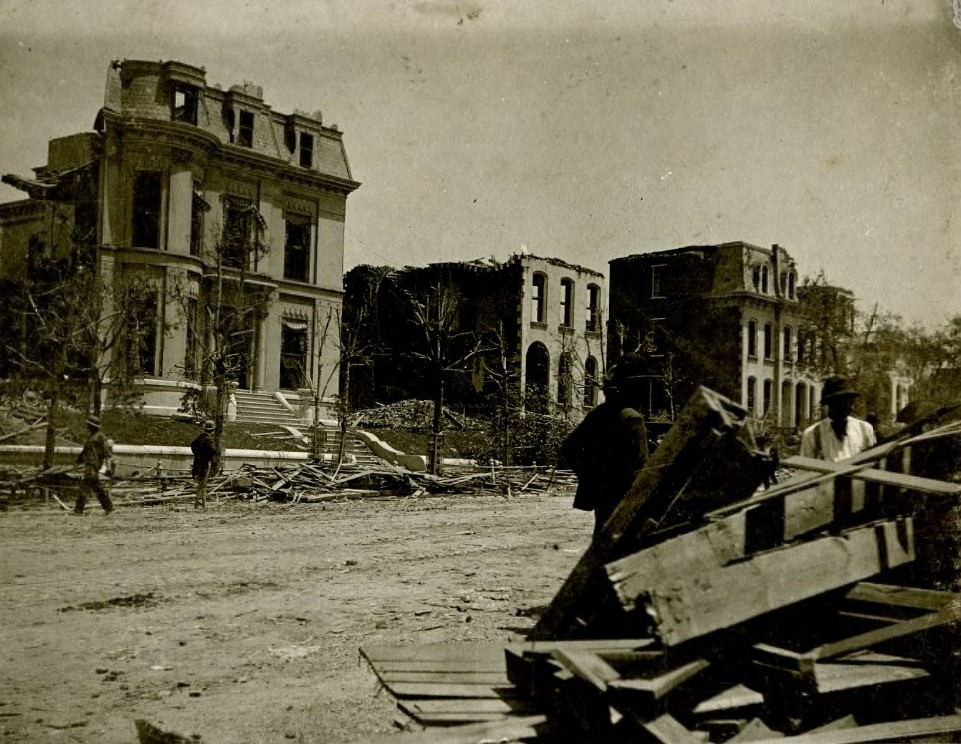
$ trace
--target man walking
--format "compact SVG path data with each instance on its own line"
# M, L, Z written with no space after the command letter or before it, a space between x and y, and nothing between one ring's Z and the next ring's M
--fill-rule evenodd
M92 493L96 496L107 516L114 509L110 499L100 480L100 472L102 467L109 458L109 451L107 439L101 431L100 419L95 416L89 416L86 421L88 436L76 461L83 466L83 477L76 499L74 513L78 515L83 515L88 495Z
M645 377L646 365L642 356L629 352L620 358L613 370L610 384L605 387L605 401L589 412L561 446L558 465L573 469L578 479L573 508L595 512L594 538L600 534L604 525L633 483L637 471L643 467L649 453L646 427L643 416L637 409L642 399L642 383Z
M192 476L197 482L197 490L194 502L194 508L206 508L205 500L207 483L213 468L213 464L217 456L217 450L210 436L215 431L215 422L208 420L204 422L203 430L192 442L190 446L193 453Z
M824 379L820 403L828 407L828 416L810 426L803 432L800 455L806 457L827 460L835 462L851 458L876 444L876 436L873 426L866 421L851 416L855 400L861 395L851 387L845 377L834 375Z

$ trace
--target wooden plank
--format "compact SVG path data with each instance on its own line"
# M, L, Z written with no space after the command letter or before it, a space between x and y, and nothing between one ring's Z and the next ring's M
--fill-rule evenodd
M961 495L961 484L954 483L908 474L868 467L848 473L850 468L841 463L797 456L793 456L781 461L785 467L795 467L824 474L849 474L851 478L893 487L924 493L947 495Z
M392 734L381 737L365 737L365 744L477 744L497 742L531 741L537 739L541 732L547 726L547 718L543 715L532 715L461 726L437 728L415 733Z
M655 677L645 679L639 678L625 679L611 682L610 687L615 696L615 701L626 701L633 710L653 711L657 703L670 693L699 674L710 666L710 662L704 659L696 659Z
M662 442L645 465L601 532L591 543L529 635L533 639L568 638L589 636L594 619L604 610L609 594L603 579L604 565L636 550L638 544L634 537L645 533L662 518L665 510L687 488L698 473L715 465L722 440L735 440L747 420L747 412L734 402L701 386L684 407ZM741 484L750 493L757 484L745 482ZM740 498L738 493L730 493L730 499Z
M403 682L384 685L396 698L477 698L500 699L516 696L513 686L491 686L475 684L462 684Z
M762 740L754 744L856 744L915 741L932 737L944 737L939 741L957 741L961 732L961 714L875 724L840 730L823 731Z
M898 638L917 633L961 620L961 606L952 603L939 611L908 620L903 621L820 646L806 654L808 658L819 660L838 656L873 646Z
M406 682L444 684L468 684L506 687L511 685L505 673L468 671L394 671L386 672L379 669L377 676L387 686Z
M473 672L483 674L498 674L505 675L505 664L503 656L486 659L454 659L424 660L414 659L390 661L376 661L376 671L384 673L415 672Z
M743 744L747 742L754 742L763 739L780 738L785 735L781 732L770 729L760 718L755 717L749 721L737 734L726 740L727 744Z
M750 709L764 704L763 694L743 684L738 683L698 703L691 712L700 716L715 715L719 713L729 713L733 711Z
M555 650L551 655L561 666L581 679L587 682L599 692L606 691L608 684L620 678L620 674L596 654L586 651L578 651L561 648Z
M488 713L509 714L525 709L530 709L531 705L529 701L519 700L487 699L458 699L430 699L401 701L400 706L406 711L410 711L417 714L440 713L452 714L457 713Z
M384 661L397 661L416 660L421 661L444 660L468 660L479 659L488 660L495 659L502 663L505 644L493 642L460 642L458 643L436 643L401 645L371 645L360 648L360 654L372 664Z
M860 582L847 593L844 599L900 607L906 607L927 610L939 610L953 601L957 602L961 599L961 595L955 593L930 589L873 583L869 582Z
M908 659L908 664L882 663L815 663L814 670L816 693L826 694L868 687L872 688L872 693L877 692L876 688L884 685L927 678L931 674Z
M758 555L748 560L703 571L691 568L686 575L648 576L640 587L635 573L625 575L623 561L608 567L614 589L628 608L641 603L653 619L655 631L665 645L672 646L737 624L766 613L867 578L914 559L913 524L910 517L851 530L839 536L831 536L793 545ZM628 583L632 589L630 595L624 592Z
M702 744L703 740L685 727L669 714L664 714L650 721L645 721L640 723L642 729L648 733L658 744Z

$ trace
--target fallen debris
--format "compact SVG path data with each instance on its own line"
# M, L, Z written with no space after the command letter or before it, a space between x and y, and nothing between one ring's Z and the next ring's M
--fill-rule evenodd
M646 741L674 744L757 741L814 744L917 740L961 740L961 643L961 583L957 570L948 582L925 569L934 537L929 512L961 499L961 484L935 478L917 451L926 441L961 434L958 422L939 423L925 431L912 430L843 464L789 458L795 474L760 492L764 465L742 408L702 388L687 406L607 524L579 561L525 642L512 644L438 644L360 649L376 675L406 713L427 730L383 739L397 744L426 742L529 741L599 742Z

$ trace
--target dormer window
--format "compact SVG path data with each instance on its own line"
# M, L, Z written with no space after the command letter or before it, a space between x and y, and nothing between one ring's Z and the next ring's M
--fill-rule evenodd
M197 125L198 107L199 94L197 89L187 85L179 84L171 87L171 120L187 123L193 125Z
M313 168L313 162L314 136L306 132L300 133L300 139L299 162L301 167L308 168Z
M239 113L239 123L237 140L237 144L243 147L253 147L254 113L242 109Z

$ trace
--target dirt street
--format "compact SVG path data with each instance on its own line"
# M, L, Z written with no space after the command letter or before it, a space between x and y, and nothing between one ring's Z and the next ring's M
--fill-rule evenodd
M550 495L412 497L293 505L223 501L203 513L158 507L124 507L105 518L95 502L82 519L60 511L12 509L0 517L0 742L136 742L135 718L209 742L305 742L362 741L373 734L395 732L396 705L358 656L359 646L468 640L516 641L534 624L525 611L548 603L587 545L592 515L574 511L567 493Z

